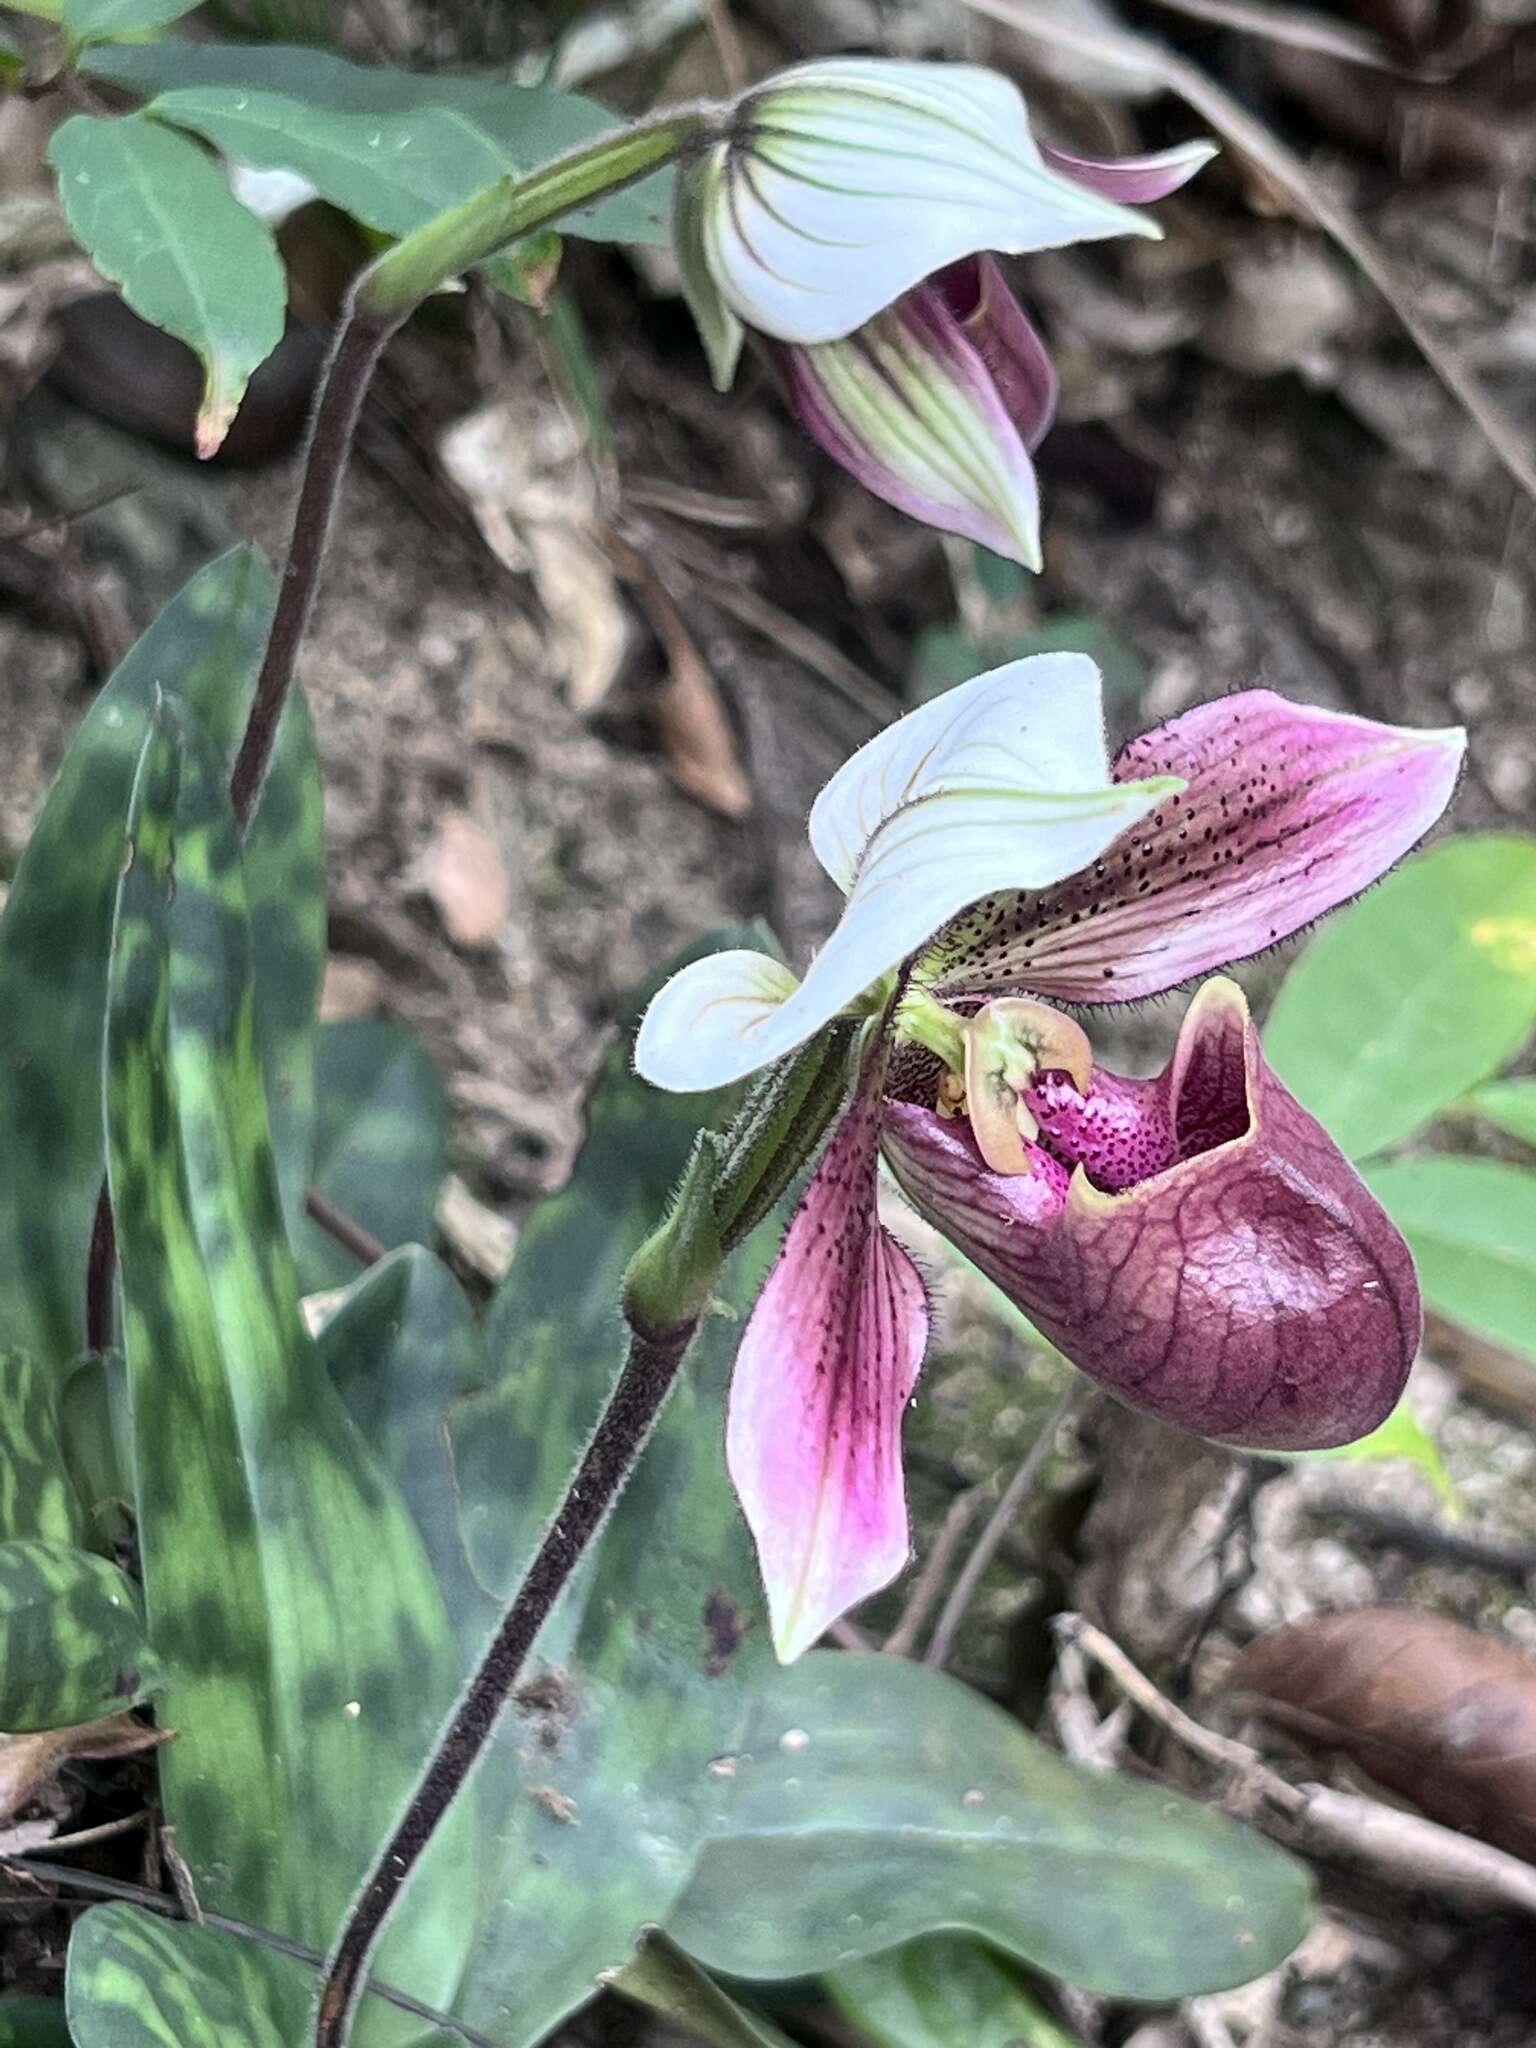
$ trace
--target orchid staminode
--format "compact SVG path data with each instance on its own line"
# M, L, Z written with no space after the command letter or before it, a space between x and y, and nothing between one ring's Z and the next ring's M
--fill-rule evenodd
M758 334L803 425L816 441L872 491L922 521L1039 568L1038 500L1031 454L1050 424L1056 399L1055 375L1041 338L1011 294L991 252L1017 254L1124 234L1157 237L1162 230L1136 207L1174 192L1216 152L1203 140L1139 159L1093 161L1036 142L1018 88L998 74L971 66L837 58L795 66L742 97L727 135L679 173L673 234L684 285L720 389L729 387L746 330Z
M843 917L802 980L765 954L726 952L686 967L654 999L636 1039L637 1070L660 1087L699 1090L754 1072L848 1013L867 1018L856 1087L808 1185L739 1348L726 1427L729 1468L757 1545L780 1657L797 1657L842 1613L898 1574L909 1552L899 1433L929 1334L929 1296L915 1265L875 1212L880 1155L913 1205L999 1285L1074 1363L1129 1403L1198 1433L1257 1449L1325 1448L1365 1434L1391 1412L1417 1347L1421 1315L1413 1264L1399 1234L1329 1137L1268 1069L1240 990L1219 976L1198 989L1165 1072L1141 1081L1098 1067L1085 1029L1056 1006L1123 1002L1167 991L1283 939L1376 880L1435 823L1453 790L1465 740L1459 731L1414 731L1289 703L1264 689L1237 693L1157 726L1107 761L1097 671L1085 657L1049 654L979 676L899 721L853 757L819 796L809 823L814 852L847 897Z

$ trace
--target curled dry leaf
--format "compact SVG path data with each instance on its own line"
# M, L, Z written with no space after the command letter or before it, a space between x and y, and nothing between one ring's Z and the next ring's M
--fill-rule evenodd
M1247 1647L1228 1674L1228 1687L1249 1697L1266 1720L1310 1748L1346 1757L1379 1784L1407 1799L1432 1818L1530 1860L1536 1860L1536 1663L1501 1642L1439 1616L1404 1609L1370 1608L1313 1618L1276 1629Z
M71 1727L32 1733L0 1736L0 1821L7 1820L39 1795L64 1764L74 1761L114 1759L152 1748L169 1739L173 1731L156 1729L126 1714Z

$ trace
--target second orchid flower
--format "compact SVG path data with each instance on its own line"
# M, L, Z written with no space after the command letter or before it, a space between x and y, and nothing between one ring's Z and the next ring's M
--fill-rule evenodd
M1035 142L1020 92L1001 75L969 66L840 59L796 66L741 99L728 135L680 171L673 233L684 283L720 389L730 384L746 330L758 335L805 430L870 490L922 522L975 540L1034 569L1040 566L1038 497L1031 455L1053 419L1057 382L1044 343L1011 293L992 252L1017 254L1125 234L1158 237L1157 223L1134 208L1172 193L1216 153L1204 140L1140 159L1092 161Z

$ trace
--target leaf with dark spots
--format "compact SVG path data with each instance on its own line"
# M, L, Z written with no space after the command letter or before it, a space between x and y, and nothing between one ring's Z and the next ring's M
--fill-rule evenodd
M45 1541L0 1542L0 1727L13 1732L53 1729L94 1720L137 1702L156 1689L160 1678L158 1662L149 1646L137 1591L118 1566L92 1553Z
M290 2048L304 2037L313 1976L297 1961L218 1928L171 1922L129 1904L94 1906L75 1926L68 1953L65 2000L75 2048L226 2048Z
M1273 1630L1244 1649L1225 1682L1307 1749L1346 1757L1377 1783L1409 1800L1431 1818L1473 1834L1526 1860L1536 1860L1536 1662L1506 1644L1439 1615L1381 1606L1316 1617Z
M6 1057L0 1071L0 1343L21 1346L43 1363L63 1366L83 1349L85 1258L105 1163L100 1065L113 902L125 861L125 821L136 764L158 689L172 690L202 718L226 767L238 745L273 598L271 574L251 551L237 548L194 576L131 650L85 716L25 849L0 919L0 1015L4 1016ZM313 1019L325 943L320 780L308 709L295 691L280 728L272 769L245 843L244 863L256 948L256 1026L288 1213L301 1203L309 1153Z
M0 1540L36 1538L60 1543L80 1541L84 1528L83 1509L67 1468L61 1409L64 1380L54 1363L41 1364L22 1353L0 1353L0 1414L5 1420L0 1435Z
M203 1904L324 1949L458 1687L458 1655L425 1551L398 1490L321 1370L300 1313L296 1276L284 1233L260 1067L242 854L219 754L168 697L143 744L130 818L138 856L122 877L113 937L107 1091L139 1537L151 1643L168 1673L160 1712L180 1733L161 1761L162 1803ZM380 1959L384 1975L434 2004L451 1996L473 1920L473 1796L428 1858L410 1915L401 1915Z
M771 1220L740 1253L639 1466L605 1530L540 1637L537 1657L482 1773L495 1858L487 1888L491 1917L467 1972L457 2011L510 2048L536 2042L632 1951L639 1929L670 1910L726 1786L710 1765L739 1739L749 1690L771 1661L754 1557L725 1472L721 1420L727 1379L743 1316L771 1259L780 1225ZM629 1067L630 1020L610 1052L588 1110L588 1137L568 1187L533 1212L486 1325L487 1350L500 1375L490 1392L457 1406L450 1422L465 1538L478 1579L501 1590L514 1582L562 1491L619 1365L622 1333L616 1310L624 1265L662 1212L702 1121L714 1119L722 1102L659 1095L636 1080ZM572 1826L549 1803L571 1801Z

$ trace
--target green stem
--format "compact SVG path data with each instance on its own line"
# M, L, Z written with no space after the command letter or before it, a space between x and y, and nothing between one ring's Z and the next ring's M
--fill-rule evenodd
M556 223L576 208L619 191L723 132L723 110L698 107L672 110L591 142L526 174L509 174L482 192L421 226L375 260L358 282L355 303L359 312L385 319L397 317L509 243Z

